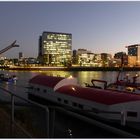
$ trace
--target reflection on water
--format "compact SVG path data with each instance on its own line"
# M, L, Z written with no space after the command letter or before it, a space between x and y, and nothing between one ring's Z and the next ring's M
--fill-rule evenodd
M115 81L118 74L118 72L114 71L113 72L107 71L108 72L98 71L69 71L71 72L67 71L0 71L0 73L15 75L18 77L18 81L17 84L20 85L24 85L24 86L28 84L29 79L30 79L35 76L39 74L50 75L50 76L54 76L69 77L71 74L72 76L77 78L79 82L79 84L84 85L85 81L86 83L90 83L91 81L91 79L96 79L105 80L109 83L113 82ZM123 76L129 73L129 77L133 77L136 73L140 75L140 72L123 72L121 75L121 77L125 77ZM140 79L139 77L138 80Z

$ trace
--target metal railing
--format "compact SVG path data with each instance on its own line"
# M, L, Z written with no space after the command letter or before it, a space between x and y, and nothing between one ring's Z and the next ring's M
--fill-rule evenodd
M50 132L49 131L50 126L49 123L49 108L47 106L39 104L30 100L24 98L19 96L12 92L2 87L0 87L0 89L4 91L10 95L11 97L11 117L10 115L11 121L11 136L14 137L14 126L16 126L28 137L32 138L32 135L28 132L21 126L15 121L15 97L21 99L23 101L27 102L29 104L33 104L31 105L39 107L43 109L44 109L46 116L46 122L45 120L46 126L46 134L45 132L47 138L51 137L49 135Z

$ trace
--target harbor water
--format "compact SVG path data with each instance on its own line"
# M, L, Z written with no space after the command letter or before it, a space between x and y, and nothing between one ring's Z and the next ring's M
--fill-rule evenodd
M28 87L28 83L29 79L30 79L35 76L39 74L41 74L53 76L58 76L67 77L72 76L77 78L78 79L78 83L82 86L85 86L85 83L91 84L91 80L93 79L104 80L108 82L108 84L114 82L115 82L116 78L117 78L118 72L116 71L111 71L113 72L107 71L108 72L98 71L8 71L2 70L1 69L0 74L9 75L16 75L18 79L16 83L14 84L11 83L11 84L0 83L0 85L8 90L12 91L20 96L25 97L26 99L27 95L27 92L26 94L27 88L25 87ZM136 73L140 75L140 73L139 71L135 72L137 71L133 72L123 72L122 75L123 78L125 74L130 74L128 75L132 78ZM138 78L138 81L140 81L140 78ZM99 84L101 83L96 83Z

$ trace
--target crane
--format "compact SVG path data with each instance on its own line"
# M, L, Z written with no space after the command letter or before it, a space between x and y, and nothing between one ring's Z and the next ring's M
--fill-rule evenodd
M14 47L18 47L20 46L14 43L16 43L16 39L13 43L1 50L0 49L0 54L4 53L5 52Z

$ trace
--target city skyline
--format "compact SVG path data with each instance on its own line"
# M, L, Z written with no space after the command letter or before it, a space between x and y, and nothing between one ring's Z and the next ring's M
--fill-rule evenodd
M19 52L23 52L25 57L38 57L38 43L39 37L43 31L47 31L68 33L72 33L72 50L80 48L90 50L94 53L107 53L114 54L121 51L127 51L125 45L140 44L140 28L139 24L140 20L140 2L138 1L133 2L133 1L124 2L120 1L108 1L99 2L101 1L77 2L63 2L46 1L40 2L21 2L18 1L14 2L0 2L0 22L1 20L0 29L1 30L0 37L0 50L7 46L15 40L17 40L17 44L21 46L18 48L13 48L0 56L6 56L10 58L18 57Z

